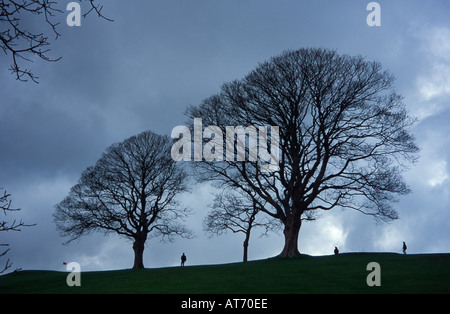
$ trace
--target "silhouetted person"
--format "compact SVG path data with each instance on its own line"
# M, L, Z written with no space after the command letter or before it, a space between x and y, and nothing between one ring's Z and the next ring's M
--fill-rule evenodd
M334 252L335 255L338 255L339 253L339 251L337 247L335 247Z
M405 255L406 253L407 247L404 241L403 244L402 250Z
M184 266L184 262L185 263L187 259L184 253L183 253L181 257L181 266Z

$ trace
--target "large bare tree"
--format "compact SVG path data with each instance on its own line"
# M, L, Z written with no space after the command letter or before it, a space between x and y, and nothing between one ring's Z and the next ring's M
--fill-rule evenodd
M68 196L60 203L56 205L54 218L61 235L69 238L69 242L93 231L101 231L106 234L113 233L133 240L134 260L133 268L143 268L143 254L146 241L149 236L161 236L170 240L176 235L184 237L191 237L191 232L178 221L189 214L190 210L180 205L178 201L179 195L186 191L186 174L179 164L172 160L170 152L172 142L169 137L147 131L131 137L120 143L111 145L97 162L95 166L87 168L82 174L78 184L72 187Z
M256 201L261 200L269 205L259 204L262 211L283 223L285 243L280 256L289 257L298 256L298 234L303 220L314 218L317 210L329 210L336 207L350 208L384 221L399 218L392 205L399 197L410 191L402 176L402 171L415 160L418 150L408 128L415 122L408 114L401 97L395 90L394 77L377 62L367 61L362 57L342 55L332 50L311 48L285 52L262 63L242 79L223 84L219 93L206 99L199 106L190 106L186 113L191 119L202 118L203 126L218 125L223 135L223 142L226 143L226 126L279 126L279 151L270 153L279 158L279 167L273 171L263 172L260 167L264 160L248 161L250 154L247 147L246 162L229 160L193 162L201 180L211 180L223 186L230 186L250 195L257 195ZM228 142L226 147L234 147Z

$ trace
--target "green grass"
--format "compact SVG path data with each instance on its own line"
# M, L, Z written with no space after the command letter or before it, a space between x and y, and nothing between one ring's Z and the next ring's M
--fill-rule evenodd
M386 253L349 253L336 256L321 256L317 257L305 256L293 259L273 258L243 263L200 266L173 267L152 269L88 272L81 273L81 287L68 287L66 283L67 272L43 271L22 271L0 276L0 293L31 293L35 294L72 293L89 294L93 293L112 294L142 293L161 294L249 294L345 293L450 293L450 254L433 254L405 255ZM378 262L381 268L381 287L367 287L366 279L370 272L365 269L369 262Z

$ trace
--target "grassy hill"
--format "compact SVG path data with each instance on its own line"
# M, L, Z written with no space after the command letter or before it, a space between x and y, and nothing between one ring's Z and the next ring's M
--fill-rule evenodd
M450 254L436 254L404 255L388 253L349 253L336 256L321 256L317 257L305 256L294 259L273 258L248 262L217 265L174 267L151 269L86 272L81 273L81 287L67 287L66 282L67 272L43 271L22 271L0 276L0 294L15 293L49 294L58 293L81 293L86 294L97 293L108 294L112 293L191 294L286 294L309 293L450 293ZM370 272L366 269L368 262L378 262L381 268L381 287L368 287L366 279Z

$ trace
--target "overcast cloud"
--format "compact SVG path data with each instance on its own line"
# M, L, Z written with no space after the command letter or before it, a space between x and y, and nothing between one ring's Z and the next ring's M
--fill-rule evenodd
M387 224L376 224L372 218L347 210L336 209L322 213L320 220L302 225L298 246L302 253L314 255L332 254L335 245L343 252L384 251L400 252L402 241L407 241L409 253L450 252L450 138L450 23L448 17L450 2L442 0L381 1L381 27L369 27L366 23L368 0L273 1L237 0L111 1L103 1L105 15L114 19L112 23L97 18L93 14L82 20L81 27L67 27L63 16L59 29L63 36L52 43L51 55L63 57L58 63L34 62L26 65L39 76L39 84L18 82L9 72L10 56L0 55L0 186L12 194L13 206L23 210L7 217L38 224L22 231L0 234L0 242L12 245L8 256L14 263L12 268L64 270L62 262L79 262L83 270L131 268L133 260L131 242L114 236L92 235L64 247L52 220L53 207L64 198L86 167L93 165L108 146L145 130L168 135L175 125L185 124L184 111L187 105L197 105L203 99L217 92L222 83L241 78L259 63L288 49L319 47L335 49L342 54L361 55L370 60L377 60L397 78L396 86L411 114L420 119L413 130L421 150L420 161L406 173L405 177L413 192L395 204L401 219ZM234 262L242 260L242 236L232 234L210 239L203 233L202 222L212 198L208 185L196 185L182 200L196 212L187 222L197 235L193 240L178 239L173 243L162 243L157 239L149 239L144 256L144 266L151 267L178 265L181 252L188 256L187 265ZM250 242L249 259L267 258L279 254L284 240L276 234L260 238L256 229Z

